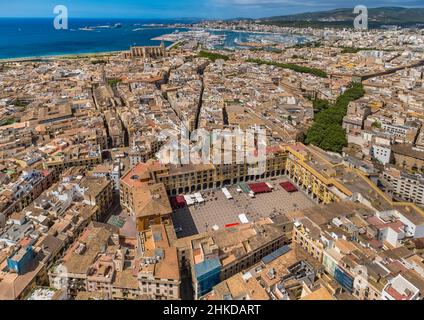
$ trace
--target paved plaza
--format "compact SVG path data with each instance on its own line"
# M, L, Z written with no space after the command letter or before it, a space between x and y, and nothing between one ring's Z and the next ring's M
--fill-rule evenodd
M189 207L174 210L173 217L174 226L178 230L179 228L183 229L177 233L177 237L184 237L203 232L208 231L215 225L222 229L226 224L241 223L238 216L244 213L251 222L267 217L284 214L295 210L308 208L316 204L309 197L300 190L294 193L287 193L278 183L291 180L285 178L279 178L273 181L265 180L275 188L272 193L257 194L255 198L250 198L246 193L238 193L236 185L227 188L234 199L228 200L220 189L201 192L205 202L201 204L196 204Z

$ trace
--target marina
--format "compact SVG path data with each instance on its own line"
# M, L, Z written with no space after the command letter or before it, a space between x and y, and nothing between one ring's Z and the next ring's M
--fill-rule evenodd
M311 40L305 36L299 36L288 34L280 34L236 31L213 29L204 29L194 28L187 31L181 31L177 30L170 34L167 34L151 39L155 41L160 41L193 43L195 42L210 50L215 49L227 49L231 50L238 49L261 48L284 46L289 46L298 44L302 44Z

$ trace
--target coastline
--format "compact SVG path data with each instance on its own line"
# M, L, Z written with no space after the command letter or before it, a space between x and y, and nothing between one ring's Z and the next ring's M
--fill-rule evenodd
M116 51L93 52L80 53L62 54L47 55L39 56L18 57L16 58L0 58L0 63L25 62L38 61L40 60L45 61L53 60L64 59L90 58L98 56L110 56L124 52L125 50L114 50Z
M7 38L0 39L0 47L5 49L0 56L0 63L6 63L30 61L45 61L78 57L85 58L92 56L110 55L129 50L131 45L157 45L152 38L175 31L177 20L159 24L157 19L90 19L73 19L73 26L66 32L52 32L50 18L30 19L25 18L21 19L17 18L5 19L0 19L0 24ZM97 33L81 31L88 26L99 29ZM136 26L147 26L140 32L132 32ZM112 24L126 21L121 28L114 28ZM32 46L38 50L31 50ZM9 36L13 41L8 41ZM28 43L27 48L23 47Z
M63 59L81 59L99 56L99 57L110 56L118 54L128 50L107 50L109 51L89 52L91 51L76 53L69 53L57 54L34 56L17 57L5 58L0 58L0 63L28 62L35 61L49 61ZM246 33L264 35L277 35L277 33L272 32L240 30L228 29L206 28L202 28L186 26L185 29L192 30L202 30L216 32ZM179 43L181 41L177 41L170 44L166 49L170 49ZM151 39L150 40L156 41L163 41L159 39L165 35L162 35ZM290 34L296 36L300 36L306 38L306 41L310 41L307 35L302 35ZM160 29L164 27L160 27Z
M223 32L228 31L226 32L241 33L246 33L264 35L277 35L281 33L276 32L266 31L242 30L232 29L220 28L222 29L212 28L207 28L203 30L208 30L218 32ZM309 35L301 34L287 30L287 34L294 35L292 36L307 37L312 37L312 35ZM188 27L186 28L191 29L195 30L200 28L194 27Z

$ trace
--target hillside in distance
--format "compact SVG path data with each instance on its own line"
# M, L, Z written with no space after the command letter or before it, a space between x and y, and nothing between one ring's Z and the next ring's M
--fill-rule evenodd
M312 12L291 15L271 17L260 19L262 23L292 26L329 26L352 27L354 19L357 15L353 13L353 8L344 8L342 9L336 9L328 11ZM379 8L369 8L368 10L369 26L374 28L386 25L411 26L424 24L424 8L383 7Z

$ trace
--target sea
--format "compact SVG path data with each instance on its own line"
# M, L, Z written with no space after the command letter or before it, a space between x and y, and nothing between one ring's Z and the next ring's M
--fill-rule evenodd
M130 46L139 45L159 45L161 41L154 41L150 39L178 30L186 31L182 29L152 26L154 24L174 24L182 21L165 20L129 20L107 19L69 19L67 30L55 30L53 18L0 18L0 59L12 58L35 57L70 54L91 53L127 50Z
M185 28L168 27L169 25L193 23L197 20L183 20L109 19L68 19L68 30L55 30L53 18L0 18L0 59L27 58L74 54L95 53L127 50L131 46L142 46L159 45L160 41L151 40L154 38L177 31L182 32L189 30ZM228 37L224 47L235 48L234 42L250 40L258 34L242 33L227 31L211 31L215 34L224 34ZM301 43L307 40L303 37L295 37L282 34L282 41ZM165 46L171 43L165 42Z

